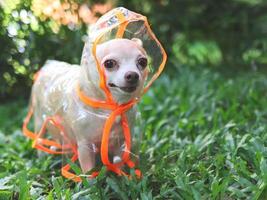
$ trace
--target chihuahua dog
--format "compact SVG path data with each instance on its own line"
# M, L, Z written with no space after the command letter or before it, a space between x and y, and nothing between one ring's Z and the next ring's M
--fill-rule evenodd
M72 144L77 145L78 151L78 156L81 168L84 173L95 167L96 161L95 157L100 148L103 128L105 122L111 110L97 109L84 104L77 95L76 90L78 83L82 90L87 96L96 100L105 100L105 95L103 91L99 86L99 74L97 70L95 62L91 54L91 50L86 44L84 48L81 65L71 65L63 62L55 61L48 61L41 69L32 89L32 102L34 113L35 132L38 132L46 118L53 116L57 119L64 128L64 132L71 141ZM114 100L120 104L125 103L134 98L140 96L146 79L147 69L147 55L142 45L141 40L134 38L132 40L128 39L113 39L98 45L96 49L96 56L105 74L106 85L110 91ZM123 136L119 116L112 128L110 139L110 147L113 158L113 163L121 161L121 154L123 150ZM51 122L46 128L55 140L60 141L60 132ZM136 108L134 107L126 113L129 120L130 127L133 126L136 115Z

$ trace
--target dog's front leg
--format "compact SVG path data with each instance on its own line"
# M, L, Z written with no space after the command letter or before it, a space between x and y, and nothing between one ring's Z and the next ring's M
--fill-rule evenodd
M94 167L95 167L95 155L96 153L95 148L96 148L94 144L91 143L87 144L89 143L80 142L82 143L78 143L78 156L81 168L82 168L82 172L85 173L89 171Z

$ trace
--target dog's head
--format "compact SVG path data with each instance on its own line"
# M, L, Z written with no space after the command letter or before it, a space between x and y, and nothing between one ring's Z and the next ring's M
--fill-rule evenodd
M84 82L83 89L90 97L103 100L105 99L105 91L98 87L103 74L98 72L99 66L96 67L96 58L105 74L106 87L108 87L115 101L121 103L126 102L135 97L139 97L148 90L148 89L162 71L165 65L167 57L163 48L153 33L146 18L146 17L121 7L112 10L100 17L96 23L90 27L89 36L84 48L81 64L84 68L82 75L87 77L81 78L81 82ZM149 67L147 67L148 59L149 61ZM125 39L127 38L136 38L134 39ZM111 39L115 37L117 39Z
M143 88L146 77L147 71L147 56L145 50L143 49L141 40L135 38L131 40L127 39L114 39L99 45L98 44L96 54L99 62L105 72L106 81L106 85L110 90L112 95L116 102L123 103L128 101L132 98L139 96Z
M103 43L97 45L96 50L96 56L99 63L104 71L106 80L106 86L110 91L115 101L119 103L126 103L131 99L140 96L143 89L146 78L147 78L148 70L147 66L148 62L147 54L142 45L142 41L138 39L135 38L131 39L113 39ZM81 65L83 66L82 76L83 76L82 80L81 80L85 90L91 97L98 99L103 99L103 92L99 85L99 74L97 70L95 61L92 56L91 51L91 45L88 43L86 43L83 53Z

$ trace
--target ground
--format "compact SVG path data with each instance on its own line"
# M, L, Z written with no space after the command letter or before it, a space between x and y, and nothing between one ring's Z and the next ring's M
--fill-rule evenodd
M22 121L27 111L27 102L20 100L0 105L0 199L115 199L239 199L267 199L267 122L267 82L266 75L256 72L245 73L239 72L228 75L205 69L198 70L178 69L172 78L162 75L143 98L139 106L142 116L142 122L137 126L137 130L143 130L143 137L141 145L141 166L144 176L140 181L135 178L130 180L124 177L118 177L103 168L100 176L96 179L77 184L63 178L60 174L60 164L61 160L54 156L45 156L38 158L35 150L31 148L31 142L22 135L21 130Z

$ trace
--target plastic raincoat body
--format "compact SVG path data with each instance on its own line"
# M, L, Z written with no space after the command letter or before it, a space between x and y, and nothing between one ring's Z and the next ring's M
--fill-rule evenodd
M85 91L90 91L91 96L95 99L102 99L103 96L97 87L97 83L94 84L85 79L83 70L81 70L79 66L73 66L63 62L53 61L48 61L43 68L39 71L38 76L33 86L32 104L34 112L35 132L39 132L46 119L53 115L53 119L63 127L65 136L60 131L53 123L49 122L46 127L47 131L57 143L65 144L72 143L70 144L77 147L77 151L81 166L84 159L93 159L89 162L95 164L95 154L99 153L101 144L103 128L106 121L112 110L91 107L82 102L77 94L77 87L81 87ZM120 156L123 145L123 136L119 117L113 125L109 139L109 153L113 156ZM128 110L126 114L129 121L129 125L133 126L136 114L136 109L134 106L132 109ZM94 75L93 70L88 70L86 75L89 76ZM67 142L63 140L67 138Z
M95 25L93 25L89 33L89 38L85 45L80 66L72 65L63 62L55 61L48 61L36 76L32 90L31 105L29 113L26 118L23 127L24 134L34 140L33 147L52 154L63 154L72 155L71 160L74 163L78 158L82 169L90 169L95 166L96 160L96 153L100 155L102 163L110 170L120 175L126 174L122 169L125 165L131 168L135 167L136 160L131 157L133 144L132 143L131 130L136 117L136 110L135 105L162 71L166 61L166 55L164 50L152 32L145 17L139 14L130 11L124 8L116 8L101 17ZM112 40L119 39L132 40L134 37L142 42L142 49L148 57L148 66L144 73L144 80L142 83L142 88L135 92L130 97L123 99L117 98L107 85L107 75L97 55L97 51L100 46ZM67 177L77 181L81 180L78 176L69 172L70 168L69 163L62 168L62 174ZM34 126L35 132L31 132L27 126L33 113L34 119ZM119 161L110 159L110 157L119 158ZM140 177L140 171L136 169L136 174ZM51 136L45 137L46 131ZM84 166L91 162L91 166ZM98 175L96 171L92 176ZM83 160L89 161L83 164Z

